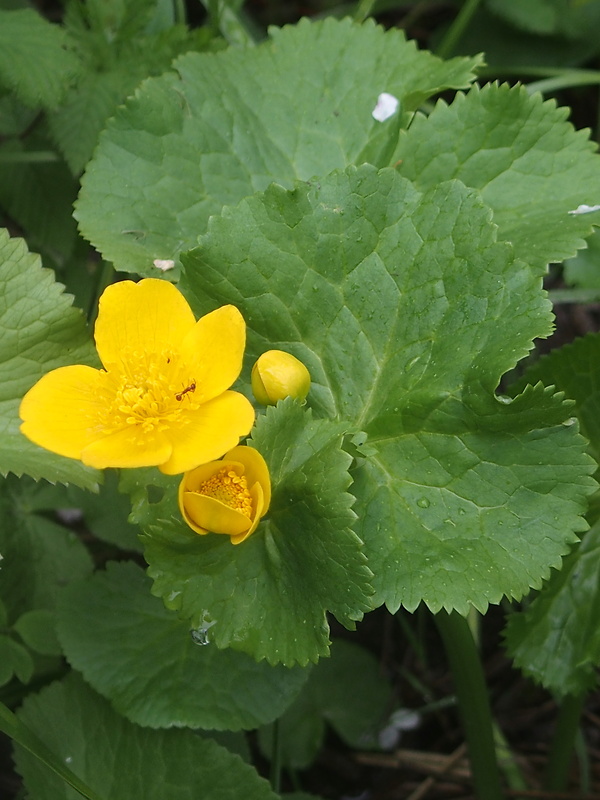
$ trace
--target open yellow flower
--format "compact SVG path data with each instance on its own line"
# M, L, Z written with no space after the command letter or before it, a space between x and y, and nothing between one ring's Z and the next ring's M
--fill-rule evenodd
M196 533L205 534L210 532L230 535L232 544L239 544L254 532L261 518L267 511L270 503L271 489L268 468L261 454L249 446L237 446L224 455L223 459L202 465L186 473L179 487L179 507L186 522Z
M32 442L61 455L81 460L85 464L96 468L157 466L166 474L178 474L222 455L251 430L255 415L251 404L242 394L228 390L240 373L245 343L245 322L235 306L223 306L197 321L185 298L173 284L157 279L146 279L139 282L125 281L109 286L102 295L95 330L96 345L104 370L80 365L59 368L43 376L24 397L20 408L21 430Z

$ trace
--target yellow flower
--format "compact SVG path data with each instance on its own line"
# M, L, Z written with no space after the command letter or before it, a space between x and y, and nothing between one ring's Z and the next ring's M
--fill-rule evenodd
M170 283L157 279L146 279L136 283L125 281L109 286L102 295L95 330L96 345L104 370L80 365L59 368L43 376L24 397L20 407L21 431L37 445L97 468L158 466L165 474L178 474L221 455L251 430L255 413L249 401L241 394L228 390L240 373L245 342L245 323L238 309L228 304L197 320L182 294Z
M186 473L179 487L179 507L186 522L196 533L205 534L210 532L230 535L232 544L239 544L254 532L261 518L267 511L270 503L271 489L268 468L261 454L249 446L237 446L224 455L223 459L202 465Z
M308 370L304 364L292 355L286 352L278 350L271 350L264 353L258 358L253 367L251 377L252 390L257 401L265 405L273 405L289 396L301 400L305 399L310 388L311 379Z

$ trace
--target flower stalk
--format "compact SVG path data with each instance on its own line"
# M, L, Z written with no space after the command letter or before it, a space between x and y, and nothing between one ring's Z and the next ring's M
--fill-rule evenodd
M480 658L467 620L456 612L448 613L443 610L435 615L435 620L442 638L454 680L460 710L469 751L475 794L480 800L502 800L503 796L495 749L493 720Z

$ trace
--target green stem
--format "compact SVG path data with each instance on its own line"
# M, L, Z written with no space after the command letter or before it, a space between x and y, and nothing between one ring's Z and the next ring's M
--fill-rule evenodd
M502 800L503 796L496 756L494 740L494 726L481 662L467 621L456 612L449 613L441 611L434 617L443 640L455 684L458 701L469 751L475 794L479 800Z
M281 752L279 730L279 720L277 719L273 722L272 729L272 749L271 758L270 781L272 789L276 794L280 794L281 770Z
M579 728L580 719L586 694L576 695L567 695L560 704L557 724L551 745L544 777L543 785L545 789L553 791L561 791L565 789L567 784L570 765L572 760L576 738Z
M355 21L361 23L365 21L371 14L375 5L376 0L359 0L353 16Z
M580 86L600 84L600 71L585 71L571 71L563 75L559 75L536 81L529 83L526 88L530 95L536 92L547 93L554 92L563 89Z
M87 800L101 800L103 799L85 784L69 769L63 763L51 750L4 705L0 703L0 730L37 758L61 778Z
M447 58L452 55L459 41L469 24L479 5L482 0L465 0L459 12L444 36L436 52L437 55L442 58Z
M49 151L7 151L5 152L0 152L0 163L56 163L61 159L57 152Z
M259 38L257 32L253 31L250 24L241 14L237 13L227 2L227 0L199 0L210 14L211 20L218 28L222 36L230 45L247 47L255 45Z
M600 300L600 289L558 289L548 291L548 297L553 304L576 304L595 303Z

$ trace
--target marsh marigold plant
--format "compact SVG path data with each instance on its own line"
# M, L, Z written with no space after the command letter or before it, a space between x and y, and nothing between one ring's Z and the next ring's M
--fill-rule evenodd
M201 465L185 474L179 489L179 504L182 515L189 526L199 534L216 533L229 535L233 544L239 544L250 536L256 529L260 520L268 510L271 496L271 486L268 468L261 454L249 446L237 446L224 455L222 459Z
M245 321L234 305L223 306L197 321L185 298L173 284L157 279L146 279L139 282L125 281L110 285L101 296L94 338L103 370L81 365L61 367L43 376L24 397L20 407L21 431L32 441L49 450L96 468L158 466L165 474L178 474L221 456L249 432L254 421L254 408L242 394L228 389L240 374L245 343Z

